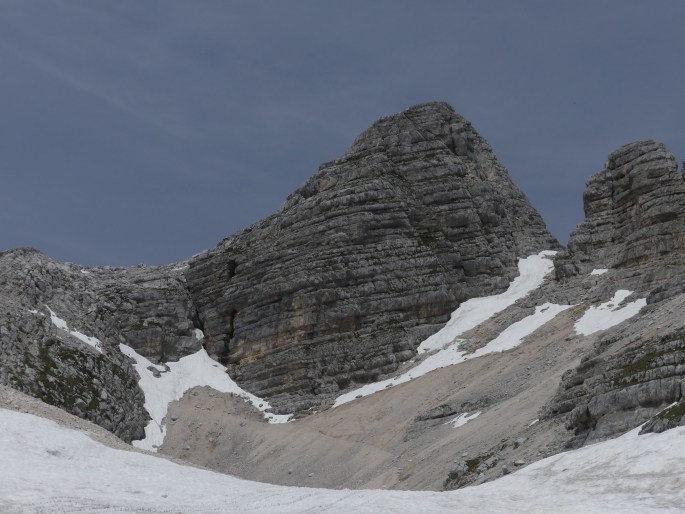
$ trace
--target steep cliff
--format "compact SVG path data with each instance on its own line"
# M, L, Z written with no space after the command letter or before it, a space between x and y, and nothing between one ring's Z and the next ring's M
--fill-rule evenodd
M560 254L557 259L558 274L561 278L587 273L596 268L612 269L619 273L625 287L651 293L653 302L684 290L682 280L671 280L672 271L685 264L685 184L678 169L676 160L663 144L648 140L634 142L623 146L610 154L603 169L588 179L583 199L586 218L571 235L567 251Z
M284 411L299 411L327 402L333 394L355 382L368 382L395 370L401 362L413 357L418 342L437 328L463 300L502 291L517 272L517 258L558 246L539 216L498 163L488 143L446 103L428 103L378 121L356 139L349 151L339 160L324 164L306 184L289 196L279 213L223 241L218 247L192 260L186 277L210 353L230 366L231 373L252 392L265 396Z

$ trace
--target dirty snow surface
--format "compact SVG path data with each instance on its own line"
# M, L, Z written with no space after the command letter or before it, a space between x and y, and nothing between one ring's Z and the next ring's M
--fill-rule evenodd
M398 376L371 383L343 394L336 398L333 407L337 407L354 400L412 380L437 369L457 364L470 359L497 352L501 352L515 348L529 335L560 313L573 306L547 303L536 308L533 314L511 325L497 337L475 352L468 354L460 349L463 340L458 338L464 333L476 327L539 287L553 268L553 263L548 257L555 255L555 251L544 251L539 254L519 260L519 275L502 294L485 297L474 298L462 303L457 310L452 313L450 321L439 331L420 344L418 350L419 354L434 351L408 371Z
M663 433L638 436L635 430L619 438L551 457L524 468L513 474L483 485L450 492L386 491L378 490L333 490L278 486L247 481L209 471L182 465L148 454L112 449L93 440L84 433L29 414L0 409L0 513L47 513L80 512L219 513L230 512L253 513L404 513L481 512L500 513L523 512L587 513L620 512L682 512L685 496L685 428L681 427Z
M272 423L283 423L289 419L290 415L276 415L265 411L271 408L266 401L240 388L226 373L226 368L209 357L204 349L180 359L176 362L169 362L165 365L156 365L125 344L120 344L120 350L135 361L134 366L140 377L139 384L145 396L145 407L152 419L145 428L146 439L133 442L134 446L153 451L162 444L166 431L163 421L170 403L180 399L187 390L200 386L209 386L221 392L233 393L244 398L261 411L266 419Z
M583 315L575 324L574 328L577 333L586 336L596 332L610 328L636 315L647 303L644 298L622 305L625 299L632 295L632 292L628 290L618 290L614 295L612 299L597 306L590 306Z

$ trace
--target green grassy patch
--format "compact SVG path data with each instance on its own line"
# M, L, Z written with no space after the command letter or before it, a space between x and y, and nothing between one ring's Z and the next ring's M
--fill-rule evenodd
M662 356L678 352L675 348L663 351L650 352L629 364L622 367L614 377L612 382L616 386L620 386L625 387L636 384L641 382L636 375L658 367L656 360Z
M685 416L685 402L681 402L677 404L662 411L658 413L656 417L658 418L670 420L678 420Z
M476 457L472 459L466 460L467 469L469 473L475 473L482 462L486 461L493 456L493 453L489 453L487 454L483 454Z

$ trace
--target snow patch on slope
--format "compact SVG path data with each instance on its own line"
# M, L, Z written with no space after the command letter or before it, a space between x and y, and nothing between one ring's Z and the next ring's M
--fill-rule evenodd
M639 299L620 307L623 301L633 293L628 290L618 290L614 295L612 299L597 306L590 306L579 320L575 323L574 328L576 333L587 336L596 332L610 328L636 315L647 303L645 298Z
M334 490L279 486L242 480L231 476L179 464L147 454L113 449L96 442L84 433L29 414L0 409L0 453L3 463L0 467L0 512L39 512L46 514L73 512L223 513L230 512L283 514L288 513L451 513L456 512L479 513L583 512L602 513L612 512L671 513L681 512L685 499L685 427L679 427L660 434L637 435L638 428L621 437L544 459L503 478L481 485L448 492L380 490Z
M102 353L102 342L98 339L94 337L86 335L76 330L69 330L67 322L61 318L46 305L46 307L50 313L51 321L57 328L67 331L73 336L97 350L98 352ZM29 311L33 313L35 311Z
M488 297L475 298L463 303L452 315L450 322L441 330L424 341L419 347L419 353L434 350L438 350L424 359L415 366L399 376L368 384L339 396L335 401L333 407L337 407L358 398L366 396L409 381L441 368L495 352L502 352L518 346L522 340L540 327L571 306L547 303L537 307L535 313L513 324L485 346L470 355L459 349L463 341L457 337L482 323L498 312L503 310L541 285L545 277L553 268L553 262L546 257L557 253L552 251L544 251L539 254L519 260L520 276L515 279L504 293Z
M162 444L166 431L163 420L167 412L169 403L180 399L186 391L195 387L208 386L222 392L235 394L244 398L259 410L270 423L285 423L290 419L291 415L277 415L266 411L271 408L269 403L242 389L234 382L226 372L226 368L210 358L204 349L180 359L176 362L169 362L164 365L156 365L125 344L120 344L120 351L135 361L134 366L140 377L139 385L145 396L145 407L152 419L145 428L145 439L132 442L134 446L153 451Z
M562 305L546 303L541 306L537 306L533 314L509 326L498 336L483 347L477 350L467 357L474 358L491 353L507 351L520 345L523 339L545 324L550 321L560 313L572 307L574 305Z
M519 275L511 283L506 291L500 294L486 297L473 298L464 302L452 313L451 318L442 329L428 338L420 344L417 352L421 353L442 348L452 343L462 334L476 327L494 315L510 306L540 286L548 274L552 271L554 266L552 260L548 258L556 254L556 251L543 251L518 261Z
M461 413L451 420L443 424L449 424L453 427L456 428L464 425L481 414L481 410L470 414L468 413Z

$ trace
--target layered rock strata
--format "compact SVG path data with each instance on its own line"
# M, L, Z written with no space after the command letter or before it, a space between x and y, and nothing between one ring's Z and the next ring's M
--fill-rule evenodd
M127 344L154 361L173 360L201 348L193 326L193 309L181 273L171 267L151 268L142 266L128 269L86 268L53 260L35 250L21 249L0 253L0 382L97 423L127 441L143 438L148 416L143 408L144 398L137 384L139 378L128 359L119 350L119 343ZM82 339L87 337L99 339L99 350Z
M656 429L679 423L684 419L682 409L671 409L659 415L661 411L682 398L685 373L684 327L677 314L685 301L682 273L685 266L685 184L673 156L662 144L651 141L639 141L624 146L610 154L603 170L589 178L584 196L585 219L572 234L567 251L560 254L554 263L562 288L571 292L578 283L596 283L581 292L588 301L607 300L618 288L636 291L631 300L638 296L647 297L649 306L623 330L602 335L580 366L565 375L557 395L547 408L546 416L565 416L574 435L569 444L574 445L619 434L657 416L650 425ZM592 269L610 269L606 279L589 276Z
M610 154L603 169L588 179L583 198L586 218L571 235L567 251L559 254L556 260L557 275L562 278L588 274L594 269L601 268L616 270L624 282L624 287L651 293L650 301L657 301L682 291L682 280L671 280L672 270L685 266L685 182L679 172L676 160L663 144L648 140L634 142L623 146Z
M229 365L230 374L252 393L269 398L279 411L298 412L329 403L337 392L357 383L375 380L414 356L416 345L448 319L450 313L465 299L501 292L517 274L517 259L559 245L496 159L488 143L447 104L430 102L380 120L357 138L348 152L340 159L323 165L315 175L289 197L277 213L221 242L218 246L183 263L162 267L86 268L54 261L31 249L0 253L0 306L5 324L0 334L0 381L91 419L127 439L139 437L146 418L132 367L117 349L124 342L154 362L175 360L204 346L213 357ZM102 355L72 335L72 329L102 341ZM70 326L67 331L50 322L50 308Z
M288 197L280 212L222 242L218 247L192 260L186 277L210 353L225 363L246 388L265 397L284 410L302 410L327 402L330 396L354 383L373 381L415 355L416 344L445 321L462 300L502 291L517 273L517 258L558 246L541 219L510 179L483 138L445 103L429 103L380 120L357 138L348 152L340 159L323 165L307 183Z
M546 408L544 418L564 417L567 428L571 431L568 446L575 447L590 442L616 436L649 421L648 430L661 430L685 422L683 407L685 392L685 324L677 312L681 312L685 304L685 295L681 294L650 307L635 320L620 330L603 334L586 355L579 366L565 373L556 396Z

